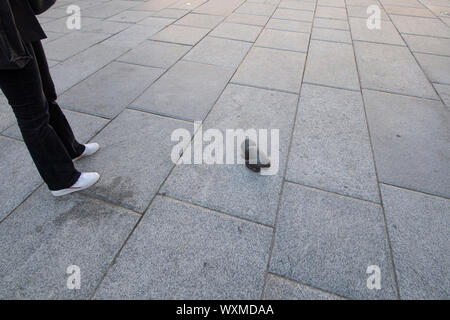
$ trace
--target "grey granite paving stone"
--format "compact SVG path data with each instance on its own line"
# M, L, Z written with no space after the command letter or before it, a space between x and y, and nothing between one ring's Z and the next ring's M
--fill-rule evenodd
M305 57L305 53L287 51L265 48L252 48L232 79L233 83L243 84L265 88L275 89L294 93L298 93L300 88L301 79L304 67Z
M100 42L109 36L105 34L84 32L73 32L51 42L47 43L45 48L47 57L50 59L62 61L67 59L76 54L81 52L95 44Z
M431 37L410 35L404 34L403 37L411 50L411 51L415 52L442 55L450 56L450 39L436 38Z
M342 299L337 296L300 284L290 280L285 279L275 275L269 274L267 277L267 281L265 290L263 298L269 300L338 300Z
M279 49L289 50L301 52L307 52L309 40L309 35L305 33L300 33L296 32L275 30L269 29L263 30L255 43L255 46L265 47Z
M108 122L108 120L102 118L96 117L81 113L68 110L63 110L64 113L68 121L71 126L75 136L80 143L86 143L100 131ZM22 140L22 136L17 123L3 132L3 135L11 137L17 139Z
M11 107L10 107L6 98L3 94L0 93L0 132L4 131L6 129L15 123L15 116L13 112Z
M270 267L270 272L281 275L287 278L345 297L355 299L396 299L396 294L393 273L381 207L370 203L315 190L286 182L281 203ZM379 267L381 272L381 290L367 289L367 280L369 276L366 272L370 265L375 265Z
M433 85L441 98L446 106L450 108L450 85L437 84L433 84Z
M367 24L367 19L359 18L349 18L349 21L353 40L360 40L364 41L382 43L400 45L405 45L405 44L400 35L392 23L388 21L384 21L380 22L380 29L368 29Z
M88 299L106 271L114 256L118 251L138 219L138 215L118 207L114 207L103 202L84 197L73 195L68 196L63 199L53 197L45 187L41 187L10 216L0 224L0 241L8 250L0 250L0 298L5 299ZM69 276L66 272L67 267L74 265L80 267L81 283L80 290L69 290L66 285Z
M77 165L82 171L97 170L101 175L101 180L94 186L84 192L92 197L99 198L126 208L140 212L144 212L153 197L173 166L170 156L172 147L171 136L172 131L179 128L185 128L191 131L191 125L181 121L165 118L134 110L125 110L100 132L95 139L103 148L94 156L77 161Z
M441 20L437 19L418 17L403 16L397 15L390 15L391 18L395 26L398 28L399 32L403 33L419 35L423 35L439 37L450 38L450 30Z
M365 117L362 98L359 92L303 84L300 99L296 125L293 135L286 179L291 181L361 199L379 202L377 181L369 137Z
M66 108L112 119L124 109L159 77L163 73L163 69L136 65L118 62L113 62L84 81L75 86L59 97L60 104Z
M345 30L349 30L348 22L343 20L339 20L315 17L314 20L313 26L315 27L322 28L336 29Z
M415 53L413 54L417 59L420 65L432 83L433 82L445 84L450 84L450 56L438 56L429 54Z
M355 90L359 90L359 83L353 50L351 44L315 40L311 40L309 49L307 62L304 79L304 82L319 84L335 87Z
M215 28L210 34L212 36L220 37L251 42L255 41L259 35L262 29L261 27L252 25L248 25L232 23L228 23L224 22Z
M320 6L337 7L345 8L345 1L343 0L317 0L317 5Z
M271 18L273 19L270 19L266 26L266 29L273 29L286 31L303 32L307 33L311 32L311 28L312 24L311 22L295 21L291 20L277 19Z
M210 14L214 15L227 16L233 12L241 5L246 1L244 0L229 0L225 1L221 0L210 0L193 11L199 13Z
M315 13L315 17L322 18L327 18L345 20L347 19L347 13L345 8L329 7L321 6L317 6Z
M101 21L100 19L85 17L82 18L81 23L81 30L71 29L70 30L67 26L67 19L68 18L65 17L58 19L47 22L42 24L42 27L45 32L51 32L62 33L66 34L74 32L79 33L79 31L83 30L84 32L84 28L90 25L98 22Z
M301 10L314 11L315 7L315 5L314 1L310 2L299 1L289 0L282 0L279 5L278 7L280 8L284 8Z
M187 26L171 25L166 28L153 36L152 39L155 40L188 45L194 45L200 41L208 32L208 30L203 28L199 28Z
M235 10L236 13L247 14L266 16L271 16L274 11L275 11L276 7L276 5L269 4L265 3L261 3L245 2L245 3L241 5L238 9Z
M450 241L449 231L450 221L450 200L427 195L407 190L384 185L381 185L381 189L397 274L401 299L439 299L448 300L450 296L450 280L448 276L448 269L450 265L449 247Z
M58 94L62 93L108 64L112 61L126 52L127 48L115 47L102 44L98 44L51 68L51 74Z
M297 100L296 95L248 87L229 85L224 92L205 122L203 132L207 132L208 128L219 129L224 135L226 144L226 129L279 129L279 160L278 171L273 175L259 175L249 170L242 164L237 163L237 157L240 157L240 151L234 154L235 164L208 164L198 165L178 164L163 186L161 192L176 198L191 202L240 217L268 225L273 225L277 207L285 165L288 145L293 124ZM275 155L269 148L267 154L272 157L273 168L277 169ZM268 138L272 137L268 132Z
M184 16L190 12L190 10L179 9L173 8L166 8L159 11L155 12L152 13L152 16L169 18L178 19Z
M187 2L186 0L178 0L169 6L169 8L173 8L182 9L192 10L207 2L209 0L191 0Z
M158 18L150 17L156 19L164 19L164 21L159 21L152 25L147 25L137 24L124 30L108 39L103 42L103 44L131 49L133 49L146 40L150 38L161 30L165 28L165 26L171 22L166 20L166 18Z
M312 40L321 40L338 42L347 43L351 44L352 42L351 36L349 31L344 30L332 29L317 28L313 28L312 34L311 37Z
M270 18L266 16L260 16L248 14L233 13L227 17L225 21L227 22L234 23L240 23L244 24L260 26L264 26Z
M131 106L141 110L148 111L160 114L191 120L203 120L207 113L211 108L231 77L233 71L232 69L186 61L179 61L165 74L138 98Z
M115 34L120 32L132 26L134 24L126 23L114 22L106 21L102 20L91 24L82 28L83 31L98 33Z
M132 7L131 10L146 11L158 11L163 9L167 7L171 3L175 3L175 0L174 1L170 0L171 1L165 0L151 0L153 1L144 2ZM191 1L192 2L196 0Z
M426 98L437 99L437 95L421 69L415 60L408 48L404 47L380 44L360 42L355 42L354 45L362 88L372 89L416 96Z
M183 25L196 27L205 28L211 29L218 25L224 18L220 16L202 14L190 13L188 14L182 18L176 21L175 24L179 25Z
M119 22L132 23L136 23L142 20L150 15L152 13L145 11L131 11L127 10L122 12L107 19L106 21Z
M120 61L161 68L168 69L193 47L189 46L162 42L154 41L145 41L135 48L118 59Z
M450 198L450 168L448 161L450 154L450 118L448 110L441 102L410 97L364 90L364 98L379 179L382 182L407 188Z
M202 41L193 48L183 59L183 60L209 64L225 67L233 68L236 69L247 53L251 46L251 43L226 39L211 37L205 37Z
M94 18L105 19L111 17L132 7L136 5L136 1L118 1L114 0L109 2L99 4L95 6L92 6L83 10L83 15Z
M350 6L357 6L366 7L374 4L379 5L379 4L378 0L346 0L346 3L347 7Z
M379 0L379 2L385 6L394 5L398 6L411 7L415 7L422 8L423 6L422 4L415 0Z
M263 286L272 234L272 229L246 222L211 211L162 197L157 197L124 248L99 288L93 299L259 299Z
M368 19L368 18L373 14L371 10L369 15L367 12L368 8L370 5L362 6L351 6L347 5L347 10L349 18L350 17L355 17ZM381 6L377 6L380 10L380 14L381 24L383 24L383 21L390 21L389 17L385 11Z
M173 23L176 19L164 17L160 17L150 16L139 22L138 21L138 25L141 25L154 27L158 27L161 29Z
M2 172L0 182L0 197L2 204L0 208L0 220L4 219L9 213L13 210L31 193L42 183L42 181L25 145L21 142L0 136L0 172Z
M385 10L390 14L403 15L409 16L426 17L434 17L433 13L429 10L425 8L418 8L401 6L397 6L387 5L388 6L384 6Z
M299 21L312 22L313 18L314 12L310 11L297 10L289 9L278 8L274 13L272 17L274 18Z

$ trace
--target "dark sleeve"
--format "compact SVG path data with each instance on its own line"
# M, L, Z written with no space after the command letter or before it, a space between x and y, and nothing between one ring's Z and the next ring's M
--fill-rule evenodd
M38 41L47 37L44 32L32 10L27 0L9 0L11 7L15 20L17 28L22 38L25 42L29 42ZM5 0L0 0L1 1Z

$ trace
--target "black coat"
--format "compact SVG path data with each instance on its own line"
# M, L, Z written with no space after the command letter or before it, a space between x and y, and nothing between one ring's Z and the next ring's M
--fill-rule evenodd
M27 0L9 0L16 24L18 30L23 40L26 42L38 41L46 38L46 36L38 21Z

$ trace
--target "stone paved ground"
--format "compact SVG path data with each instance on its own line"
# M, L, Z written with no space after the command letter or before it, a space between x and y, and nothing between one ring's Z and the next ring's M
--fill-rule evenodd
M47 191L29 157L4 97L0 97L0 200L0 298L134 298L335 299L342 298L373 299L450 298L450 113L450 0L156 0L142 1L90 0L59 0L53 9L39 17L49 37L45 45L61 103L80 140L100 142L102 151L77 163L79 170L97 170L103 175L98 185L84 193L55 199ZM203 120L206 128L280 128L280 170L276 176L258 176L241 165L194 165L174 166L170 160L172 131L180 127L193 131L193 120ZM82 27L80 31L66 29L66 6L76 4L82 8ZM66 289L66 269L70 264L81 267L81 290ZM367 6L378 5L381 11L381 30L369 30L366 25ZM368 265L380 267L381 290L366 288Z

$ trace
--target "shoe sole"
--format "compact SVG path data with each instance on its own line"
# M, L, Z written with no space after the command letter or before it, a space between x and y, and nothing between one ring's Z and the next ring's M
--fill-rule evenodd
M67 189L55 191L51 191L52 195L56 197L60 197L66 195L76 192L88 189L89 188L96 184L100 179L100 175L97 180L96 180L92 183L91 184L81 188Z

